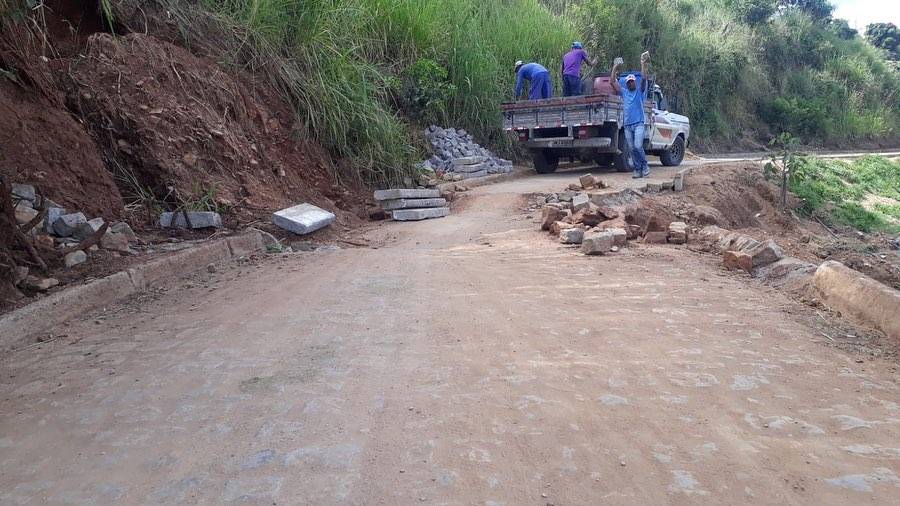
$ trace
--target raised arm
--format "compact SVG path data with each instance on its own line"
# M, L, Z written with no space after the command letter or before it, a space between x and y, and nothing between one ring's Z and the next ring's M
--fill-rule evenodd
M621 87L618 81L618 72L619 64L614 62L610 75L610 84L613 90L617 95L621 94Z
M649 52L644 52L641 56L641 92L646 95L648 83L648 76L649 56L650 58Z

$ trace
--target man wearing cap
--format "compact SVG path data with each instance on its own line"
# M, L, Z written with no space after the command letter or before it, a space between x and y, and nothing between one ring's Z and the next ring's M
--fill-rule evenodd
M515 64L516 79L515 96L517 100L522 92L524 81L529 81L530 87L529 100L534 100L552 98L552 81L548 70L540 64L534 63L525 64L521 61L517 61Z
M564 96L577 96L582 94L581 87L581 66L584 61L593 67L596 63L596 60L591 60L583 47L581 42L575 41L572 45L572 49L563 56L561 70L563 82L563 92Z
M645 124L644 103L647 91L647 83L646 79L649 56L649 52L644 52L641 56L641 75L630 74L626 77L624 87L619 83L618 70L621 59L617 59L612 68L610 82L614 91L622 97L624 113L624 130L627 149L632 150L633 178L649 177L650 172L643 146L643 142L645 134Z

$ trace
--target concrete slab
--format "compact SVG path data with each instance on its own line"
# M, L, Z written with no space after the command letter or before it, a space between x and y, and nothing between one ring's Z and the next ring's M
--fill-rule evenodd
M387 190L378 190L374 192L374 199L381 201L385 200L404 199L427 198L440 198L440 190L434 189L389 189Z
M437 218L446 216L450 214L449 208L445 207L441 207L437 208L417 209L403 209L393 211L392 216L394 220L401 221L415 221L433 218Z
M386 210L409 209L423 208L442 207L446 206L447 202L445 198L434 198L430 199L399 199L382 201L381 204L382 209Z
M311 204L306 203L278 211L273 214L272 220L275 225L299 235L307 234L329 225L334 222L335 218L334 214Z
M188 216L192 229L211 228L222 228L222 218L217 212L203 211L188 211ZM188 226L184 216L182 212L172 213L174 212L164 212L160 217L159 223L162 228L187 228ZM173 215L174 217L174 225L173 222Z

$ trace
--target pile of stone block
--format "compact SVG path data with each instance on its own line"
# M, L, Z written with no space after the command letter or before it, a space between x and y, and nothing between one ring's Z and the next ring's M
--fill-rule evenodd
M540 217L541 229L549 232L551 236L556 236L561 244L580 246L582 252L588 255L598 255L616 251L625 246L629 237L625 229L619 212L608 206L601 206L591 201L591 195L570 191L552 194L552 199L542 195L537 196L537 201L542 204ZM592 181L589 187L597 187Z
M452 180L453 175L460 176L456 179L465 179L493 174L507 173L512 171L513 165L511 161L500 158L474 141L472 135L461 129L444 128L433 125L424 130L425 136L429 143L433 156L422 164L424 169L444 172L451 177L444 177Z
M374 191L374 197L379 203L382 209L391 214L393 219L399 221L414 221L447 216L450 212L446 199L441 196L440 190L432 189L390 189Z
M298 205L275 212L272 217L272 223L283 229L299 235L304 235L313 232L329 225L335 221L336 217L333 213L308 203Z
M13 184L11 194L17 225L22 226L33 222L46 207L45 217L27 231L38 249L64 249L73 247L91 237L105 225L104 219L99 217L90 219L81 212L68 210L46 197L39 194L34 186L26 184ZM120 254L136 254L137 252L130 247L138 238L126 222L116 222L109 225L97 245L92 246L91 250L104 249ZM52 287L56 283L44 283L32 276L22 275L21 286L34 291L44 291ZM88 261L88 254L81 250L68 252L64 258L64 265L69 268Z

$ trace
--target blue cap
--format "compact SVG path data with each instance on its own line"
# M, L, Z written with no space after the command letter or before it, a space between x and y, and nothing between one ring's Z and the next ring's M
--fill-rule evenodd
M575 41L572 45L573 49L582 49L583 47L582 43L579 41Z

